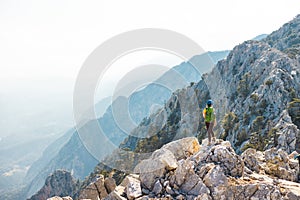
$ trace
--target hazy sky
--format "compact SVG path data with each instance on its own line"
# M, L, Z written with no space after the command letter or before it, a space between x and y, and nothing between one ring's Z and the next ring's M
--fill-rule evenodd
M90 52L108 38L120 33L134 29L150 27L170 29L181 33L189 37L198 43L206 50L216 50L231 49L236 45L261 33L268 33L279 28L283 23L287 22L300 13L300 5L298 0L287 0L271 1L253 0L249 1L239 0L214 0L210 1L192 0L188 1L160 0L143 1L139 0L111 0L107 1L97 0L80 1L76 0L25 0L0 0L0 56L0 67L1 80L11 84L15 79L20 80L30 77L68 77L74 79L81 65Z
M20 98L14 104L24 103L21 98L34 95L43 96L38 99L28 101L45 105L42 98L50 100L56 95L56 100L52 106L57 104L61 101L71 106L72 100L71 95L75 78L83 62L92 51L104 41L117 34L139 28L163 28L179 32L194 40L207 51L230 49L245 40L250 39L260 34L274 31L300 13L300 5L298 0L265 1L261 0L208 0L204 1L198 0L181 1L169 0L153 0L149 1L135 0L105 0L90 0L86 1L72 0L0 0L0 109L7 108L6 104L10 103L10 98ZM3 111L0 115L0 123L4 116ZM69 97L61 97L66 93ZM19 92L23 95L18 96Z

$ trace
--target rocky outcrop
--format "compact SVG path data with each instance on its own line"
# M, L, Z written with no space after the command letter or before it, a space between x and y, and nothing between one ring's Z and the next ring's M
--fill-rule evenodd
M76 192L78 189L79 185L76 180L72 177L71 173L63 170L57 170L46 179L45 184L37 193L37 194L33 195L29 200L38 200L50 198L55 196L73 196ZM67 197L66 198L63 200L67 200Z
M299 168L298 161L293 159L290 159L288 155L285 151L279 150L278 150L274 148L267 150L264 152L257 151L254 149L248 149L241 155L245 163L245 166L249 168L252 171L262 174L267 174L278 178L287 180L292 181L296 181L298 180Z
M213 144L208 147L206 139L201 145L195 143L196 151L191 152L187 157L175 157L179 150L166 153L166 148L175 148L179 144L184 144L184 138L175 142L167 144L160 149L154 152L149 159L141 162L136 168L137 175L130 175L118 186L114 192L108 195L107 199L208 199L206 200L232 199L236 200L243 199L300 199L300 183L291 182L298 180L299 168L298 163L286 153L282 151L275 151L275 149L271 149L264 152L260 152L253 149L249 149L240 156L235 153L230 143L226 141L218 140ZM196 138L189 138L189 140L196 140ZM153 165L159 161L160 165ZM159 156L164 154L163 158Z
M142 161L135 167L134 172L140 174L140 178L144 185L147 189L152 190L155 185L158 187L156 183L157 177L161 177L168 171L172 171L178 167L177 159L184 158L188 155L190 155L198 151L200 147L198 142L196 138L185 138L178 141L174 141L170 143L165 145L160 149L153 152L150 158Z
M115 189L116 185L114 180L108 178L106 179L105 180L103 174L96 178L96 180L92 183L90 184L82 190L80 192L79 199L87 199L96 200L100 198L101 199L105 198L108 194L109 193Z

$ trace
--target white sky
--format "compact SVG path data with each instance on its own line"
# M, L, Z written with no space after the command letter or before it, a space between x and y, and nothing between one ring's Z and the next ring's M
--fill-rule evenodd
M5 98L7 94L20 92L39 95L45 94L45 98L53 98L46 95L51 91L54 96L56 90L63 94L70 94L67 102L72 103L71 95L75 78L83 62L92 51L104 41L120 33L140 28L161 28L173 30L183 34L195 41L207 51L231 49L236 45L263 33L271 33L300 13L300 4L298 0L275 0L271 1L257 0L191 0L187 1L165 0L153 0L149 1L135 0L85 0L0 0L0 98ZM57 80L56 87L51 83ZM8 98L3 102L9 102ZM0 108L6 106L2 104Z
M1 80L9 80L32 77L49 77L53 76L74 78L83 62L90 52L107 39L117 34L134 29L150 27L155 28L165 28L179 32L189 37L198 43L206 50L217 50L232 49L235 45L262 33L269 33L279 28L283 23L287 22L300 13L300 6L299 1L295 0L264 1L260 0L243 1L239 0L208 0L204 1L198 0L183 1L165 0L153 0L149 1L133 0L109 0L104 1L98 0L81 1L77 0L50 0L46 1L36 0L0 0L0 67Z

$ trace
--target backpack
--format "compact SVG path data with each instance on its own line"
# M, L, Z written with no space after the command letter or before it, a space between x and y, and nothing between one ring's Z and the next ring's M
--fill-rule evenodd
M204 109L206 109L205 120L205 122L212 122L213 121L215 116L214 111L214 109L212 107L208 107Z

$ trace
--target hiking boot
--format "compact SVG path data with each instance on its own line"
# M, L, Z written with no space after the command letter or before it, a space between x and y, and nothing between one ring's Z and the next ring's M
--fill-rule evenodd
M212 142L216 142L216 138L214 136L212 139Z

